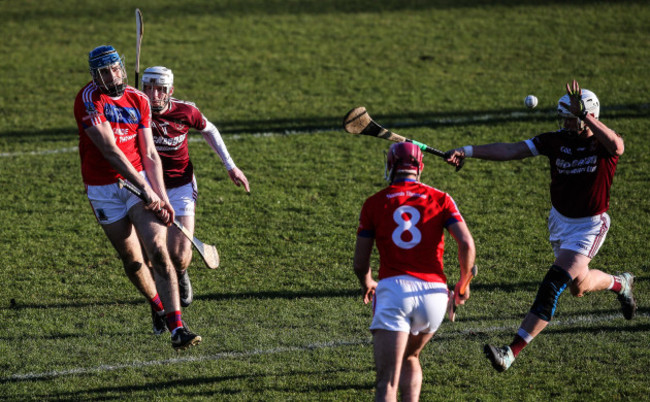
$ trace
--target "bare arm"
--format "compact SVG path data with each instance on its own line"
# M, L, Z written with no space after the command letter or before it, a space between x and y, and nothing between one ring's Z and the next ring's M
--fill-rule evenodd
M162 163L153 142L153 136L150 128L138 129L138 138L143 164L152 188L155 193L164 201L167 203L169 202L165 188L163 176Z
M169 220L167 221L164 216L160 216L165 223L170 224L174 221L175 213L169 201L164 183L163 174L162 163L153 141L153 136L151 128L138 129L138 140L144 168L152 188L155 193L165 204L161 206L169 213Z
M450 225L447 229L458 245L458 256L460 268L460 278L456 285L456 289L455 293L459 295L459 285L465 282L470 277L472 268L475 263L475 254L476 252L473 238L467 226L463 221ZM469 298L469 285L464 295L462 295L461 300L465 300Z
M457 166L461 160L468 157L496 161L506 161L522 159L533 156L533 155L524 140L516 143L497 143L475 146L466 146L448 151L446 160L450 164Z
M357 236L353 265L355 274L357 277L363 289L363 300L365 304L369 303L374 295L377 284L377 282L373 280L370 265L370 260L374 239L360 236Z
M610 154L617 156L621 156L624 152L624 142L621 136L590 114L587 114L583 120L587 126L602 145L607 149Z
M86 133L102 154L115 170L126 179L143 189L148 188L147 183L139 173L132 165L122 151L116 144L116 140L109 122L104 122L98 125L90 127L85 130Z
M168 202L161 206L161 199L156 192L153 191L146 181L133 166L128 159L117 145L111 126L108 122L104 122L99 125L87 128L85 131L91 140L97 147L106 159L117 172L127 180L145 191L152 201L147 207L155 211L159 211L163 206L167 212L167 215L158 213L162 220L170 224L173 219L173 210ZM167 221L168 216L172 220ZM153 147L153 139L151 143Z

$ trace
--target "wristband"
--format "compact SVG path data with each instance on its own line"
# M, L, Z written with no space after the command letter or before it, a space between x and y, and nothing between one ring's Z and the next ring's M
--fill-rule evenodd
M468 158L473 156L473 146L469 145L462 147L462 148L464 152L465 156L466 157Z

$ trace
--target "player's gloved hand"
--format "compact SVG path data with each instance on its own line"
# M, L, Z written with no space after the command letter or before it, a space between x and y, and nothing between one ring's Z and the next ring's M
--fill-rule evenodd
M228 174L231 179L235 185L239 186L243 185L246 191L246 192L250 193L250 189L248 181L246 177L240 169L236 167L235 167L228 171Z
M563 103L565 102L560 102L560 104L576 117L582 120L586 117L587 111L584 102L581 97L582 95L582 91L577 81L573 80L571 84L567 83L566 86L567 93L569 96L570 104Z
M456 167L461 166L464 162L464 158L466 157L465 152L463 148L456 148L445 152L444 156L447 163Z

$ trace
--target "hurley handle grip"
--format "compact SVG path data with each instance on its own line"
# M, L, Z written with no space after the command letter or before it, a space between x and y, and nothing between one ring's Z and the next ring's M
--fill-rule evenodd
M119 180L118 178L119 185L120 187L124 187L125 188L137 196L147 204L147 205L151 203L152 201L148 195L143 191L135 186L131 183L120 178Z

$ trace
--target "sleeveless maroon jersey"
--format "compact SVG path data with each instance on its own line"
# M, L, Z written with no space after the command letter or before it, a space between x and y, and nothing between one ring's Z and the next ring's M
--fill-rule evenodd
M189 157L188 142L188 133L191 128L201 131L206 128L206 121L203 115L193 103L171 98L168 110L161 114L153 114L152 130L156 147L162 161L165 186L169 188L175 188L191 182L193 177L193 166Z
M540 134L531 140L539 153L549 158L551 174L550 194L553 207L564 216L571 218L578 218L598 215L609 210L610 189L617 166L618 156L611 155L603 145L593 136L586 138L581 138L561 129L559 131Z

